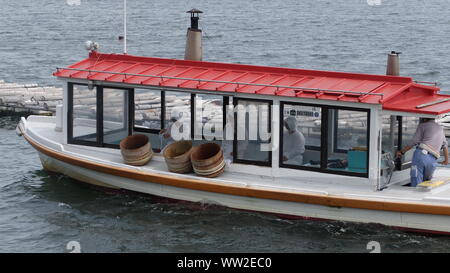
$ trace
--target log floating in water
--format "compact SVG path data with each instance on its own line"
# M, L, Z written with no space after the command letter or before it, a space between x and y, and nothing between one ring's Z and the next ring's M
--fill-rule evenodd
M47 86L40 86L37 84L29 84L7 83L0 79L0 110L19 112L30 112L40 114L50 114L56 110L56 105L62 103L62 88Z

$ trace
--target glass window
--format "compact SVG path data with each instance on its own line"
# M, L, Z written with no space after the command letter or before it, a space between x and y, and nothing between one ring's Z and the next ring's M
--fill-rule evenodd
M398 150L398 128L399 124L397 116L386 115L382 115L382 152L383 154L387 153L391 153L392 158L395 158L396 151Z
M159 152L167 145L175 141L183 139L191 139L191 94L186 92L180 92L140 89L135 89L134 98L135 96L135 107L134 130L143 134L149 136L152 147L155 152Z
M262 165L271 165L270 140L270 102L254 101L238 99L236 105L237 116L236 123L236 130L235 134L237 138L235 141L235 161L245 163L258 163Z
M134 122L134 130L149 137L150 143L154 152L160 152L162 148L164 138L160 133L163 128L162 117L162 104L164 100L165 92L160 90L140 89L135 89L134 96L135 105Z
M165 104L163 105L165 112L165 118L164 131L160 138L161 140L161 147L164 147L173 142L181 140L186 140L191 139L191 94L184 92L179 92L165 91Z
M369 128L368 123L368 112L354 110L332 109L328 109L328 130L327 165L327 169L334 170L361 173L367 173L368 143L368 132Z
M205 141L219 140L219 141L223 139L223 97L219 96L204 94L197 94L195 100L195 105L196 109L195 113L194 136L195 140L207 140Z
M73 84L68 87L72 86L72 123L72 136L71 136L74 141L84 141L96 143L97 141L97 90L94 88L93 90L89 90L87 86L83 85L77 85Z
M162 92L158 90L135 89L134 97L135 101L135 110L134 127L140 129L152 129L158 131L162 129L161 124L162 117L161 108L161 96Z
M413 137L419 124L419 118L417 117L402 117L402 148L409 144ZM412 159L415 149L410 149L402 158L403 162L410 162Z
M187 124L190 128L191 110L191 94L184 92L178 92L166 91L165 100L165 128L169 128L174 122L179 121Z
M321 125L322 111L321 107L316 106L312 106L292 104L282 104L282 110L283 114L282 121L282 152L281 159L282 165L320 167L321 151Z
M129 114L128 105L128 90L119 89L103 88L103 144L119 145L121 140L127 137L129 133L128 126L128 112Z
M335 136L336 145L335 150L347 151L355 147L363 147L367 146L367 131L368 125L367 112L356 111L350 110L337 110L331 109L329 114L334 115L335 121L334 123L336 130L335 129L336 137Z
M413 137L419 124L419 117L408 117L396 116L384 115L382 124L383 128L382 135L383 133L382 144L383 153L391 153L392 158L396 158L396 151L401 149L410 144ZM396 159L397 168L402 169L409 168L414 153L414 149L410 149L401 159ZM400 128L402 133L399 135Z

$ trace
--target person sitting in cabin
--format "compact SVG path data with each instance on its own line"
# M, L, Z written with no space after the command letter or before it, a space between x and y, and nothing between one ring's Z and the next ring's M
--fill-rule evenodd
M436 123L433 118L420 118L419 124L413 138L408 145L401 150L397 152L397 157L403 156L407 151L416 146L417 146L412 159L412 164L410 173L411 177L410 187L414 187L423 182L431 179L435 170L437 165L437 161L440 156L440 150L444 149L444 161L440 163L446 165L449 163L448 147L448 143L445 137L443 127Z
M289 116L284 121L284 126L288 132L284 132L283 137L283 164L299 165L303 165L303 155L305 151L305 138L303 134L297 129L297 121L295 117Z

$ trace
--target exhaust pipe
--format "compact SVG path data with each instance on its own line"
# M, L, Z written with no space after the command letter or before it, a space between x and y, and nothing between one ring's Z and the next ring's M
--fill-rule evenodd
M388 54L387 66L386 75L397 76L401 75L400 74L399 55L402 53L400 52L390 51L392 52Z
M202 30L198 28L199 15L202 11L195 9L186 12L191 14L191 24L190 28L188 28L187 32L187 36L185 52L185 60L189 60L202 61Z

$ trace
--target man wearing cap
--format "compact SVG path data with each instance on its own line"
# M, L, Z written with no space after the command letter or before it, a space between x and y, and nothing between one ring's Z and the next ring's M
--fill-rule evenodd
M423 182L431 179L438 163L437 161L440 156L440 150L444 149L444 161L440 163L446 165L449 163L448 145L442 126L436 123L434 119L430 118L420 118L419 124L417 128L414 136L410 143L401 150L397 152L397 156L401 157L409 150L415 146L417 146L413 156L410 174L411 174L411 186L414 187Z

